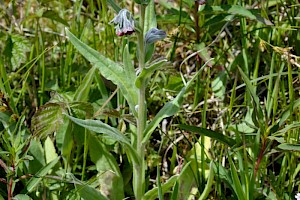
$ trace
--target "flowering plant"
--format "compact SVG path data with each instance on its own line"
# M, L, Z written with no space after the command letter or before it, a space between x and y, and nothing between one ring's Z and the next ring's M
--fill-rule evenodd
M167 59L162 59L151 61L151 58L154 51L154 43L167 37L166 32L157 28L154 6L154 1L146 0L135 0L139 5L140 10L138 23L134 18L132 14L126 9L120 9L117 14L110 23L115 25L116 35L124 37L135 34L137 39L137 53L138 67L137 71L132 64L133 62L130 58L127 44L123 51L123 65L120 65L105 57L95 50L83 43L70 32L66 30L69 39L80 53L96 67L106 79L110 80L120 88L122 94L125 98L130 108L130 112L136 119L136 132L131 134L131 139L129 139L117 129L110 126L98 120L87 119L83 120L67 115L68 118L77 124L86 128L94 132L103 134L115 140L123 145L132 164L133 170L133 189L136 200L147 199L152 195L153 191L146 191L145 173L147 169L145 158L145 147L150 139L152 133L164 118L172 116L178 112L182 103L185 91L190 87L192 82L199 73L198 73L188 82L183 81L186 85L174 99L166 104L162 108L151 121L147 120L147 104L145 96L147 84L149 79L154 72L162 67L167 63ZM166 189L171 189L173 185L169 183L163 186ZM174 185L178 177L176 174L171 180ZM150 15L145 15L146 12L151 13ZM113 168L118 168L118 165ZM158 188L153 189L158 190Z

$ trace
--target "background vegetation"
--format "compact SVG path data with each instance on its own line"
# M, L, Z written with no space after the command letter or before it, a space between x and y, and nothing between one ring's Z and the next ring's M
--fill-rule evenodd
M159 0L154 2L158 27L167 31L167 38L157 43L153 59L163 57L169 60L168 65L153 73L146 91L148 108L147 117L151 120L168 101L173 100L184 86L183 80L190 80L194 74L199 74L186 93L180 110L176 115L164 118L152 135L145 152L147 166L145 199L294 199L295 194L300 192L299 136L300 130L299 70L300 64L299 1L227 1L211 0L202 5L203 1L180 0L176 1ZM83 119L97 119L116 128L127 137L135 131L135 120L123 95L115 85L101 76L101 71L95 68L76 50L66 37L66 28L83 42L117 63L124 56L123 48L128 43L130 56L134 59L137 51L135 36L117 37L110 22L116 14L112 8L117 5L136 14L140 11L134 1L92 0L65 1L59 0L34 0L16 1L0 0L0 87L1 91L0 134L0 199L134 199L132 184L132 163L122 145L115 140L76 125L64 113ZM134 66L139 62L135 59Z

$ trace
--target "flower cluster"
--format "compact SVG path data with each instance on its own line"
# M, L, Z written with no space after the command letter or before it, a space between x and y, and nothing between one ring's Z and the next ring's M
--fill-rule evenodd
M134 20L132 15L127 9L123 9L119 11L118 15L114 17L112 21L110 23L116 24L115 25L116 34L119 36L128 35L134 34L133 33L135 32L134 27L135 29Z

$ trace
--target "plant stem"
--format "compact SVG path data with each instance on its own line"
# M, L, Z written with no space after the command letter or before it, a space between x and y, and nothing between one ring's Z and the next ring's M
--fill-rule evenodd
M134 178L133 176L134 185L135 199L137 200L141 200L144 194L145 178L144 152L144 145L142 144L143 136L144 131L146 122L146 110L145 95L146 83L144 79L141 84L141 86L139 90L138 111L137 126L137 137L136 150L138 154L138 157L140 162L135 164L133 171L134 169ZM145 5L140 5L140 21L139 26L140 24L140 32L137 34L138 38L139 64L139 68L140 72L144 68L145 64L145 57L144 34L144 27L145 9Z

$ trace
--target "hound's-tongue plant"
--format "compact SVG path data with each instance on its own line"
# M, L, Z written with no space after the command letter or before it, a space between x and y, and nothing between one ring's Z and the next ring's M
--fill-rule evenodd
M86 120L78 119L68 115L69 119L78 124L94 132L99 133L111 138L124 145L125 149L129 158L133 165L133 189L136 200L147 199L147 193L145 195L145 173L146 169L145 156L145 146L148 142L152 133L159 124L164 118L172 116L178 112L183 99L183 95L194 79L190 80L173 101L167 103L157 114L151 122L147 125L147 104L145 98L145 92L149 78L154 72L162 67L168 62L165 58L158 61L150 62L154 48L153 43L166 37L165 31L157 29L153 0L135 0L139 5L139 22L135 21L133 16L127 9L121 9L110 23L115 25L116 35L124 37L131 35L129 39L135 39L131 36L137 35L137 46L138 74L137 76L129 54L128 46L126 44L123 54L123 66L122 66L103 56L98 52L87 45L83 43L70 32L66 30L67 35L72 43L81 54L96 67L105 78L111 81L119 87L129 106L131 114L136 118L137 127L136 132L131 134L131 139L127 138L118 130L98 120L84 119ZM169 182L166 188L171 188L173 185ZM173 177L171 180L175 183L177 178ZM153 194L153 189L149 193Z

